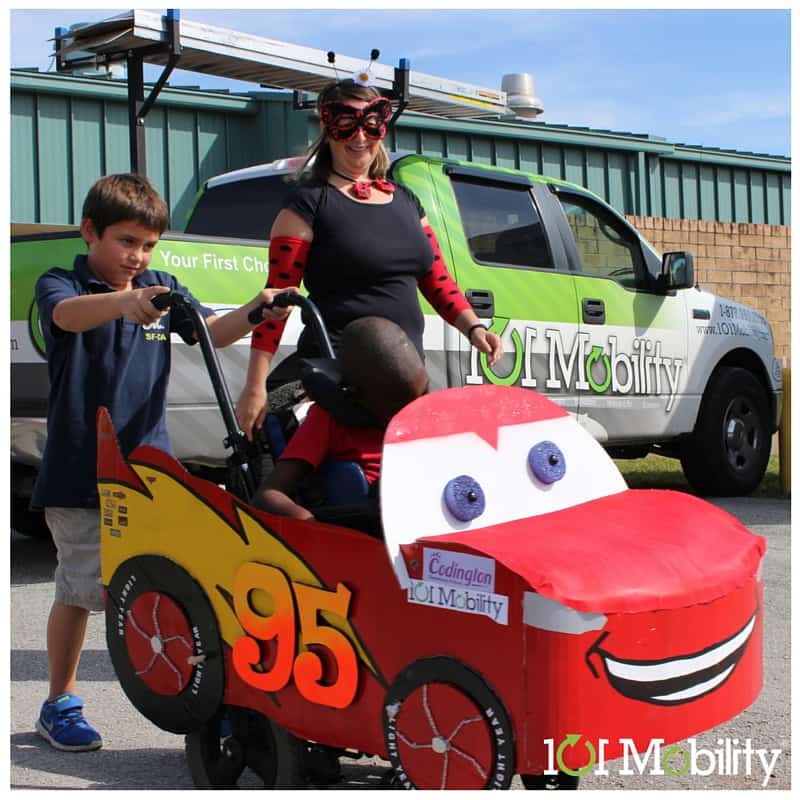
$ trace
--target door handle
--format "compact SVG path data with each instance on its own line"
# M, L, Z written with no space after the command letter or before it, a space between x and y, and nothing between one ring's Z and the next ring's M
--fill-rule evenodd
M603 300L587 298L582 298L582 318L584 323L589 324L605 324L605 309Z
M489 290L467 290L465 293L466 298L478 316L484 318L492 318L494 315L494 305L493 292Z

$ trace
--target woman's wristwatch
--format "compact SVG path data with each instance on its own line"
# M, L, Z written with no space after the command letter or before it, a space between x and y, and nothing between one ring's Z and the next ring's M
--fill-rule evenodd
M471 345L471 340L473 331L478 328L482 328L488 332L488 327L484 323L478 322L469 327L466 332L466 336Z

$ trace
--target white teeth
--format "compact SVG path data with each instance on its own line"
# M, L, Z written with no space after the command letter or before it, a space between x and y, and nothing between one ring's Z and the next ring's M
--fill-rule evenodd
M746 642L752 632L755 622L754 615L743 629L717 647L697 655L663 662L655 662L647 664L627 664L607 656L606 661L609 671L618 678L634 681L651 681L678 678L715 666Z

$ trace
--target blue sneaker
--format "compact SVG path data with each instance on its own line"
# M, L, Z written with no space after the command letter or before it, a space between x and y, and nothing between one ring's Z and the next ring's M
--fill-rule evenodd
M75 695L67 693L58 696L51 702L44 701L39 718L36 723L36 731L56 749L75 752L96 750L102 746L102 739L98 732L85 721L82 713L83 701Z

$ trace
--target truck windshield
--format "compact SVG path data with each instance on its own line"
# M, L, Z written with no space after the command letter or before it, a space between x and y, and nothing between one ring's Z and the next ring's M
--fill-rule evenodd
M292 185L285 174L275 174L242 181L238 180L209 187L200 197L188 220L185 231L190 234L262 240L268 240L272 223L284 204L285 198Z

